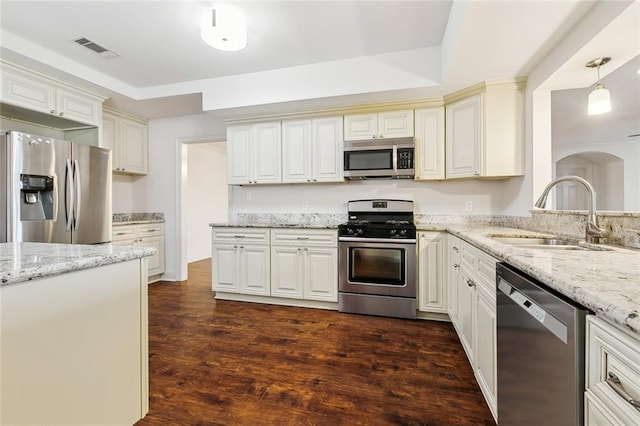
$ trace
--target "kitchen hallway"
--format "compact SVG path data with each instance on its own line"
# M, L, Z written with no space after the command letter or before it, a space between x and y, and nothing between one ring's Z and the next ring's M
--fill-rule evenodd
M406 320L345 314L332 311L261 304L214 300L211 288L211 263L208 259L189 264L189 280L177 283L161 282L149 285L150 412L138 425L358 425L465 425L494 424L452 325L436 321Z

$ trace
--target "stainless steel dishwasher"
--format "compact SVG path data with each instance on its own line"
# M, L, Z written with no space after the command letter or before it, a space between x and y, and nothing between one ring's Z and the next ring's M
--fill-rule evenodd
M497 389L498 421L501 426L518 425L583 425L585 317L587 310L505 263L499 263L496 268L497 296Z

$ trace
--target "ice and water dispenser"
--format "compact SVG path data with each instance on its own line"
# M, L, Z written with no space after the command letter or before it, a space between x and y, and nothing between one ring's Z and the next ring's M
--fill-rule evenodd
M20 221L45 220L52 220L54 217L54 180L53 176L25 174L20 174L21 185L20 210Z

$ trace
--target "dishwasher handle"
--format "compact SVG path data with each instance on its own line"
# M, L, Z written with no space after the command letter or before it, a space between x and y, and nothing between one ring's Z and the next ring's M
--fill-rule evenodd
M524 294L516 289L511 284L501 277L498 284L498 289L515 303L519 307L529 314L548 330L564 343L568 344L568 331L567 326L546 311L539 305L534 302Z

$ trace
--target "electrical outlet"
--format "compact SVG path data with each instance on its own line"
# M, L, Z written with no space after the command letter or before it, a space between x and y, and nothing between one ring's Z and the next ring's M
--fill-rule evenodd
M472 211L473 208L472 201L466 201L465 206L465 210L468 211Z
M304 201L303 199L301 209L304 211L308 210L308 203L305 199Z

